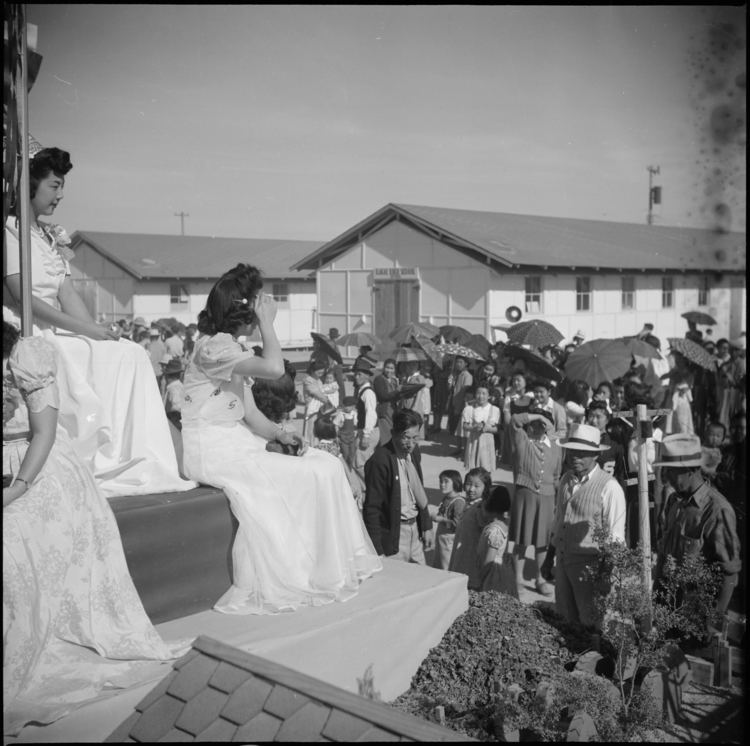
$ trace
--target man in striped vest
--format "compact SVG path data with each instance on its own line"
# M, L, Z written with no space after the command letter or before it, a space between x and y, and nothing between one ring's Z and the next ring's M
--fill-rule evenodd
M601 623L595 604L594 579L588 577L587 569L597 561L598 544L594 538L594 531L601 527L608 529L611 539L625 543L625 499L622 487L613 477L598 466L597 457L608 447L600 444L600 431L591 425L579 424L572 427L569 436L560 445L566 451L568 470L562 478L556 496L551 542L556 557L555 586L556 607L559 613L571 622L577 622L599 631Z

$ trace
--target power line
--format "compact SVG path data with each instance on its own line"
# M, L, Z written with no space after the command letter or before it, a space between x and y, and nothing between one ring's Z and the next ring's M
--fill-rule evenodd
M184 219L185 217L189 217L189 213L186 213L182 211L178 213L174 213L175 216L180 217L181 227L181 235L183 236L185 235L184 228Z

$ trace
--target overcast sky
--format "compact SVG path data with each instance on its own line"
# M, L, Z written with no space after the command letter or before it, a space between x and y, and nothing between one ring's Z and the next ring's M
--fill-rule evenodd
M192 235L329 240L390 202L537 215L644 223L648 208L649 166L659 166L664 199L656 224L711 228L718 210L735 230L746 230L746 16L744 8L698 6L582 7L418 5L374 6L231 5L224 6L28 4L27 21L38 26L37 51L44 56L39 76L29 96L30 131L41 143L70 149L74 165L55 219L69 229L180 234L179 212L186 212L185 232Z

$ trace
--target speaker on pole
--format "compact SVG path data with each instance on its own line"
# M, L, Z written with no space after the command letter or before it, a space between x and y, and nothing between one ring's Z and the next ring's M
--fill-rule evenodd
M517 323L522 317L522 313L521 309L516 306L511 306L506 309L505 316L508 321L512 323Z

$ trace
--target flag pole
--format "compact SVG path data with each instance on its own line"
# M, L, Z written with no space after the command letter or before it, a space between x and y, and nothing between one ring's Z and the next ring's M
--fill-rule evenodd
M16 89L18 98L18 131L20 143L21 165L19 192L16 197L19 226L20 277L21 281L21 336L28 336L32 334L33 322L31 304L31 267L29 197L30 193L28 121L28 55L25 5L19 3L20 59L20 80Z

